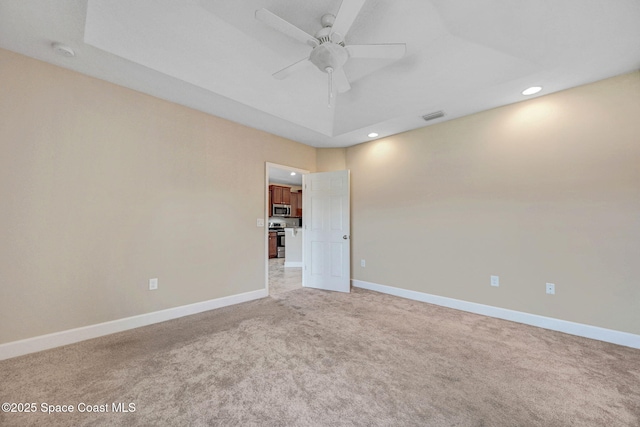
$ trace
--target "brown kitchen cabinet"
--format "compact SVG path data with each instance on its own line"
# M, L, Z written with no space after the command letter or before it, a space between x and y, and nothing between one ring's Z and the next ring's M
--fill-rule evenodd
M290 194L291 196L291 188L282 186L274 185L270 185L269 188L271 195L273 205L274 204L291 204Z
M269 190L270 200L269 207L270 213L272 210L272 205L277 204L292 205L292 216L294 216L295 205L294 207L291 202L291 188L282 186L274 185L269 185Z
M291 194L291 190L290 187L282 187L282 203L286 205L287 205L291 204L291 200L290 198Z
M269 232L269 258L276 258L277 256L277 233L275 232Z
M291 192L291 203L290 201L291 209L291 216L294 217L302 217L302 191L300 190L296 192Z
M274 204L283 204L283 190L282 192L283 187L278 186L274 185L270 185L269 188L271 195L271 203Z
M298 203L298 198L299 196L297 192L291 192L290 195L291 215L293 217L297 217L299 216L297 212L299 210L297 209Z

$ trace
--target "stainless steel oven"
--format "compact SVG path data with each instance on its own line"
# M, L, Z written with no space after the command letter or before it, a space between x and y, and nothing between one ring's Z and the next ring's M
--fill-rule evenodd
M277 258L284 258L285 256L285 231L283 230L277 232Z
M285 258L285 232L284 228L287 226L287 222L283 219L272 218L269 222L269 231L277 233L276 241L277 251L277 258Z

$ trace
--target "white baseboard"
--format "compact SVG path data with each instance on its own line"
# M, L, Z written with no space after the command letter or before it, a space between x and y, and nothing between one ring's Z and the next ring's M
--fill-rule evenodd
M294 267L303 267L303 263L301 262L289 262L285 261L284 266L285 268Z
M56 347L70 344L152 324L162 322L219 308L267 297L269 292L265 289L258 290L196 303L116 320L35 337L7 343L0 345L0 360L3 360Z
M639 335L593 326L522 312L491 306L404 289L357 280L352 279L352 286L357 287L441 306L529 325L611 343L634 348L640 349L640 335Z

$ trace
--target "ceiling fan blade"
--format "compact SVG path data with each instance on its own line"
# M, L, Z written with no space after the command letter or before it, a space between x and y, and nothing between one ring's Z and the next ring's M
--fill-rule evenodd
M351 87L343 68L333 72L334 84L338 93L343 93L349 91Z
M281 80L285 78L294 73L309 67L313 65L308 58L305 58L273 74L274 78Z
M406 44L369 44L367 45L347 45L346 48L351 58L369 58L398 59L403 57L406 52Z
M309 45L314 48L319 44L316 38L290 23L264 8L255 11L255 18L261 21L275 29L293 38Z
M343 0L342 2L334 23L332 27L331 34L336 33L340 35L343 40L348 32L366 0Z

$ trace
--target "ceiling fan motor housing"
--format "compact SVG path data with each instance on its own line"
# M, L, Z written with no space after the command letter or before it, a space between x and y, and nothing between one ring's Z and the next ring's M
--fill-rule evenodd
M319 45L313 49L310 55L310 61L319 69L324 72L328 72L330 68L332 71L341 69L348 59L349 55L347 49L341 45L330 42Z

